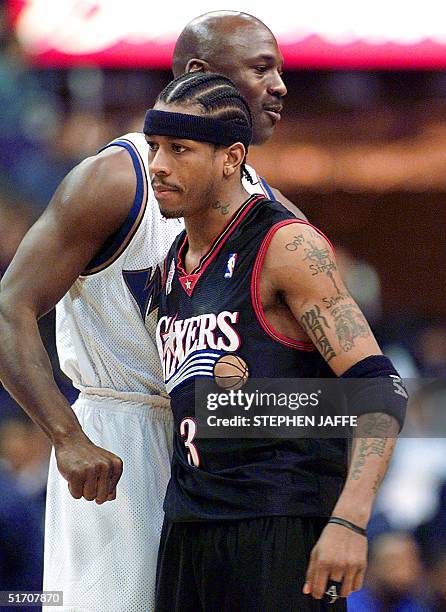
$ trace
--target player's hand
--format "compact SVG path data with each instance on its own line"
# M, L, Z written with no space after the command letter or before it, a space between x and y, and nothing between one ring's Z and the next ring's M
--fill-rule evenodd
M343 526L329 523L324 529L318 541L312 551L303 589L303 594L310 594L316 599L322 599L327 589L327 581L330 580L342 583L342 588L339 595L346 598L351 592L361 589L366 568L367 554L367 538Z
M94 500L99 504L116 499L116 486L122 474L123 466L122 460L112 453L93 444L85 435L81 435L63 441L55 446L55 451L58 468L61 474L67 481L71 495L76 499L83 497L90 502Z

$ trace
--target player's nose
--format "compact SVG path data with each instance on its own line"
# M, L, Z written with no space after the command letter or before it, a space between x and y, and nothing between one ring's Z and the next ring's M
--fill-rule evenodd
M272 78L271 82L270 82L268 87L268 91L271 95L283 97L287 95L287 89L285 84L280 73L277 71Z
M152 153L149 159L149 171L150 175L157 175L161 174L165 175L169 175L171 172L169 165L167 156L164 153L160 147L156 152Z

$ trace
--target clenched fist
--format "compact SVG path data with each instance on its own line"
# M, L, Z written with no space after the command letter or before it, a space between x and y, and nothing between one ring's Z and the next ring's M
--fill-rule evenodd
M122 474L123 462L119 457L108 451L95 445L82 433L55 445L55 451L58 468L61 474L67 481L71 495L76 499L84 498L89 501L95 500L98 505L116 498L116 486Z

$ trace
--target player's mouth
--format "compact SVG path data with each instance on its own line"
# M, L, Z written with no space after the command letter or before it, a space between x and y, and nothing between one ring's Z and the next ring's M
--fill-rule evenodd
M266 113L270 118L274 124L281 120L281 113L283 109L283 105L265 105L263 108Z
M179 189L175 187L169 185L165 185L160 183L152 183L154 194L157 199L160 198L168 197L170 194L174 193L179 192Z

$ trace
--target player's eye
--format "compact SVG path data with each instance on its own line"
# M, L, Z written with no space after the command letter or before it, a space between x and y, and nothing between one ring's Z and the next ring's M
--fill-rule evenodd
M256 72L261 73L259 74L264 74L269 68L269 67L264 65L260 65L255 67Z
M186 147L185 147L182 145L176 143L172 143L172 150L176 153L183 153L185 150L186 152Z
M153 152L155 152L157 150L158 146L156 143L148 141L147 143L150 151Z

